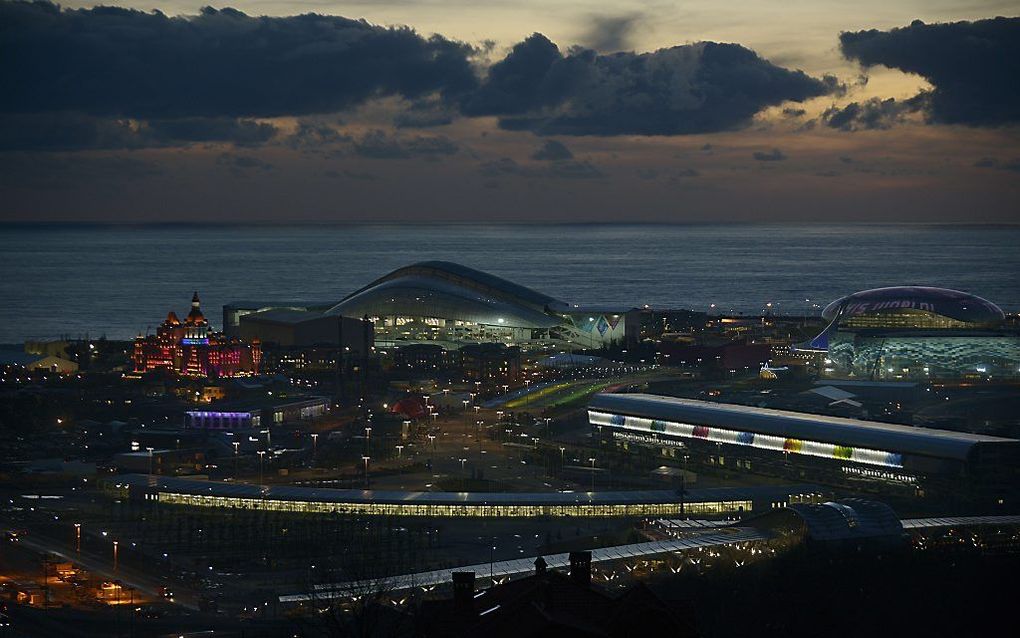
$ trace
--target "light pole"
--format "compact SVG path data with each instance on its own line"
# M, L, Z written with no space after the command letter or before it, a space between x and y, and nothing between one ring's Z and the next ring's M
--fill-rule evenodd
M365 455L361 457L364 462L365 482L365 486L366 490L370 485L369 480L369 466L370 456Z
M147 447L146 449L148 453L149 475L151 479L153 471L153 457L154 447Z
M593 456L588 460L591 464L591 492L595 492L595 464L596 460Z
M263 449L258 451L259 461L259 486L263 485L263 459L266 453Z
M118 568L118 551L119 541L115 540L113 542L113 570L116 575Z
M365 453L367 456L370 452L370 439L372 428L368 426L365 427L366 439L366 449Z
M234 477L236 480L238 473L238 462L239 450L240 442L234 441L232 444L234 448Z
M398 445L400 444L396 445L398 459L402 457L402 450L403 450L405 446L403 445Z
M81 523L74 523L75 533L75 541L76 553L80 554L81 536Z
M318 433L311 433L311 437L313 444L313 460L312 458L313 467L315 466L317 454L317 445Z
M494 555L494 550L496 549L495 542L496 537L493 537L493 544L490 545L490 588L494 585L493 571Z

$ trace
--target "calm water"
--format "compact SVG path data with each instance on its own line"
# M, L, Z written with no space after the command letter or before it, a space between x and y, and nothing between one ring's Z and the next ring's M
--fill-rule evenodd
M995 302L1008 311L1020 310L1020 227L727 225L660 226L640 225L477 225L397 226L200 227L0 226L2 273L0 280L0 344L70 334L127 338L156 326L170 309L185 313L193 290L199 290L207 316L219 328L223 303L238 299L335 300L399 266L426 259L451 259L576 303L639 304L705 310L714 302L722 310L757 312L770 300L781 312L804 313L814 301L822 305L843 294L872 287L903 284L933 285L968 290Z

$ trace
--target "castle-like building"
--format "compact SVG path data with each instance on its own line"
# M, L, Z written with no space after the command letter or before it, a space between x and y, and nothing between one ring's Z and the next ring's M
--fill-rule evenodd
M190 310L183 323L172 310L157 329L156 335L138 336L135 341L133 358L136 372L142 373L163 369L187 376L202 377L221 377L250 376L258 373L262 355L260 343L257 339L249 342L228 338L223 333L211 331L209 323L201 311L199 297L196 291L193 297Z

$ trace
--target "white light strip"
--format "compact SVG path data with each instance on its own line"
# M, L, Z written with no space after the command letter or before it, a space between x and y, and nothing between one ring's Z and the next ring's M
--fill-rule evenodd
M758 433L736 431L712 426L697 426L685 423L616 414L589 410L589 421L591 425L713 442L747 446L755 448L872 465L899 468L903 467L902 455L898 453L864 448L859 448L815 441L796 439Z

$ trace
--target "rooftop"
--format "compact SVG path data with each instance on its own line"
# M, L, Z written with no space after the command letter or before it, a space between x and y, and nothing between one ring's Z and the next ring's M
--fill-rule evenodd
M352 490L271 485L261 486L254 484L128 474L111 479L116 483L184 494L301 501L348 503L356 502L422 504L531 504L535 505L558 504L618 504L680 502L681 496L676 490L653 490L586 492L549 492L531 493L509 492L494 493L474 492L433 492L362 490ZM821 491L813 485L794 485L790 486L725 487L686 490L686 503L753 500L779 500L792 494L814 494Z
M847 418L741 405L717 403L690 399L636 393L632 394L596 394L588 405L590 409L627 414L641 417L693 421L697 424L752 431L761 433L916 454L965 460L975 444L1020 444L1019 440L962 432L924 428Z

